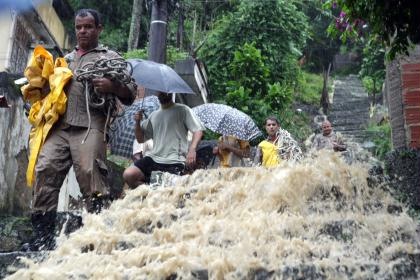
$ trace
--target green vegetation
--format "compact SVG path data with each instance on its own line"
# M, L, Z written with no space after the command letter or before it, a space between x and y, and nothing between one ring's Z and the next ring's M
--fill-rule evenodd
M389 122L386 122L380 125L372 125L368 127L367 131L372 135L371 138L375 145L374 151L373 153L378 159L383 160L384 160L387 153L391 151L392 147L391 138L391 127Z
M207 39L199 53L207 65L210 77L212 77L210 85L217 101L225 95L227 82L236 79L229 66L235 58L235 52L243 48L246 43L251 44L260 51L263 58L263 62L267 67L269 72L266 83L272 83L284 81L295 83L298 71L297 60L301 53L308 35L308 25L306 16L296 8L293 2L282 0L276 1L241 1L238 7L232 12L228 13L215 23L213 29L209 31Z
M361 38L368 34L378 38L387 48L387 55L388 59L392 59L398 54L408 54L408 51L412 45L420 42L420 30L418 27L418 21L420 17L420 1L402 0L374 1L364 0L354 1L356 0L327 0L323 6L338 14L333 24L330 25L329 31L339 36L343 40Z
M299 75L298 85L295 97L295 101L304 103L305 104L318 105L320 101L323 84L323 78L321 74L317 74L304 71L302 71Z
M308 117L305 112L296 112L293 108L289 107L278 113L280 123L282 128L286 129L297 141L302 142L308 138L313 131L310 126L311 121Z
M112 161L114 163L118 166L125 168L129 167L132 162L131 159L129 159L119 156L110 154L110 151L108 151L107 155L107 159L108 161Z
M358 64L353 64L355 65L350 65L346 67L344 67L338 70L334 71L333 76L336 77L343 77L347 76L351 74L356 75L360 72L360 65Z
M283 128L299 130L296 125L300 124L307 127L306 120L296 122L293 118L302 119L301 114L295 116L296 112L290 108L298 85L300 72L297 61L308 37L308 25L307 18L291 1L280 0L276 1L241 1L232 12L228 12L217 21L207 35L207 39L199 53L206 63L209 73L212 96L213 102L226 103L239 109L248 114L263 128L264 119L269 115L276 115L281 119Z
M375 104L376 94L380 93L382 89L382 85L385 79L385 66L384 62L385 58L385 51L381 43L374 38L370 38L363 50L363 58L361 68L359 75L362 80L363 85L368 93L368 94L372 96L373 102L371 103Z
M188 53L180 50L172 46L168 46L166 52L167 60L166 64L172 67L174 67L176 61L180 60L185 59L188 57ZM123 56L126 59L136 58L141 59L147 59L148 57L148 47L144 47L146 48L137 49L124 53Z

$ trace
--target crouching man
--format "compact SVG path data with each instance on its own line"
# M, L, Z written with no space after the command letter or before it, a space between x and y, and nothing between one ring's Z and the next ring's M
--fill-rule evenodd
M183 171L186 165L193 165L196 160L196 149L202 137L204 128L201 123L190 108L185 105L173 103L171 94L158 92L158 96L161 107L159 110L152 112L148 119L142 122L142 111L138 112L135 116L135 135L138 142L143 143L149 139L153 139L154 145L152 150L147 156L135 161L133 166L128 167L123 174L123 178L129 187L133 189L142 184L150 182L150 178L152 171L161 171L180 175ZM188 147L188 130L193 133L191 144Z

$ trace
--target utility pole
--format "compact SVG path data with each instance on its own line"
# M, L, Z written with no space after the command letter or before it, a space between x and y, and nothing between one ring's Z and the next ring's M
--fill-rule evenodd
M130 31L128 41L128 49L129 51L137 48L140 34L141 17L142 13L143 0L133 0L132 10L132 14L130 27Z
M168 17L167 6L167 0L153 0L152 8L152 12L149 36L149 50L148 59L160 63L166 63L166 46L167 24Z

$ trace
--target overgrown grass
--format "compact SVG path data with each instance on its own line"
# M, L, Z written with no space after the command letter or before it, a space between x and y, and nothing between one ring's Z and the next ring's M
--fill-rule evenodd
M296 102L300 102L313 105L318 105L320 101L323 84L323 78L321 74L317 74L311 73L304 71L302 71L299 76L298 85L295 96Z
M283 111L279 117L282 128L286 129L298 142L302 143L311 135L312 131L310 124L310 120L305 112L298 112L294 110L288 108Z

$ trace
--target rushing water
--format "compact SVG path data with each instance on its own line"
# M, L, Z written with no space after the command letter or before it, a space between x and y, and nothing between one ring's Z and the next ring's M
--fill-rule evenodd
M368 186L368 166L361 164L346 165L336 154L324 152L317 157L294 165L285 165L269 170L262 168L243 168L200 170L188 177L181 177L173 183L153 188L144 185L128 192L125 198L117 201L99 215L84 214L84 227L67 237L63 235L58 238L58 248L39 263L25 259L27 267L19 270L6 279L166 279L247 279L382 279L417 278L418 268L414 259L419 256L420 249L416 234L417 224L385 189L384 185Z

